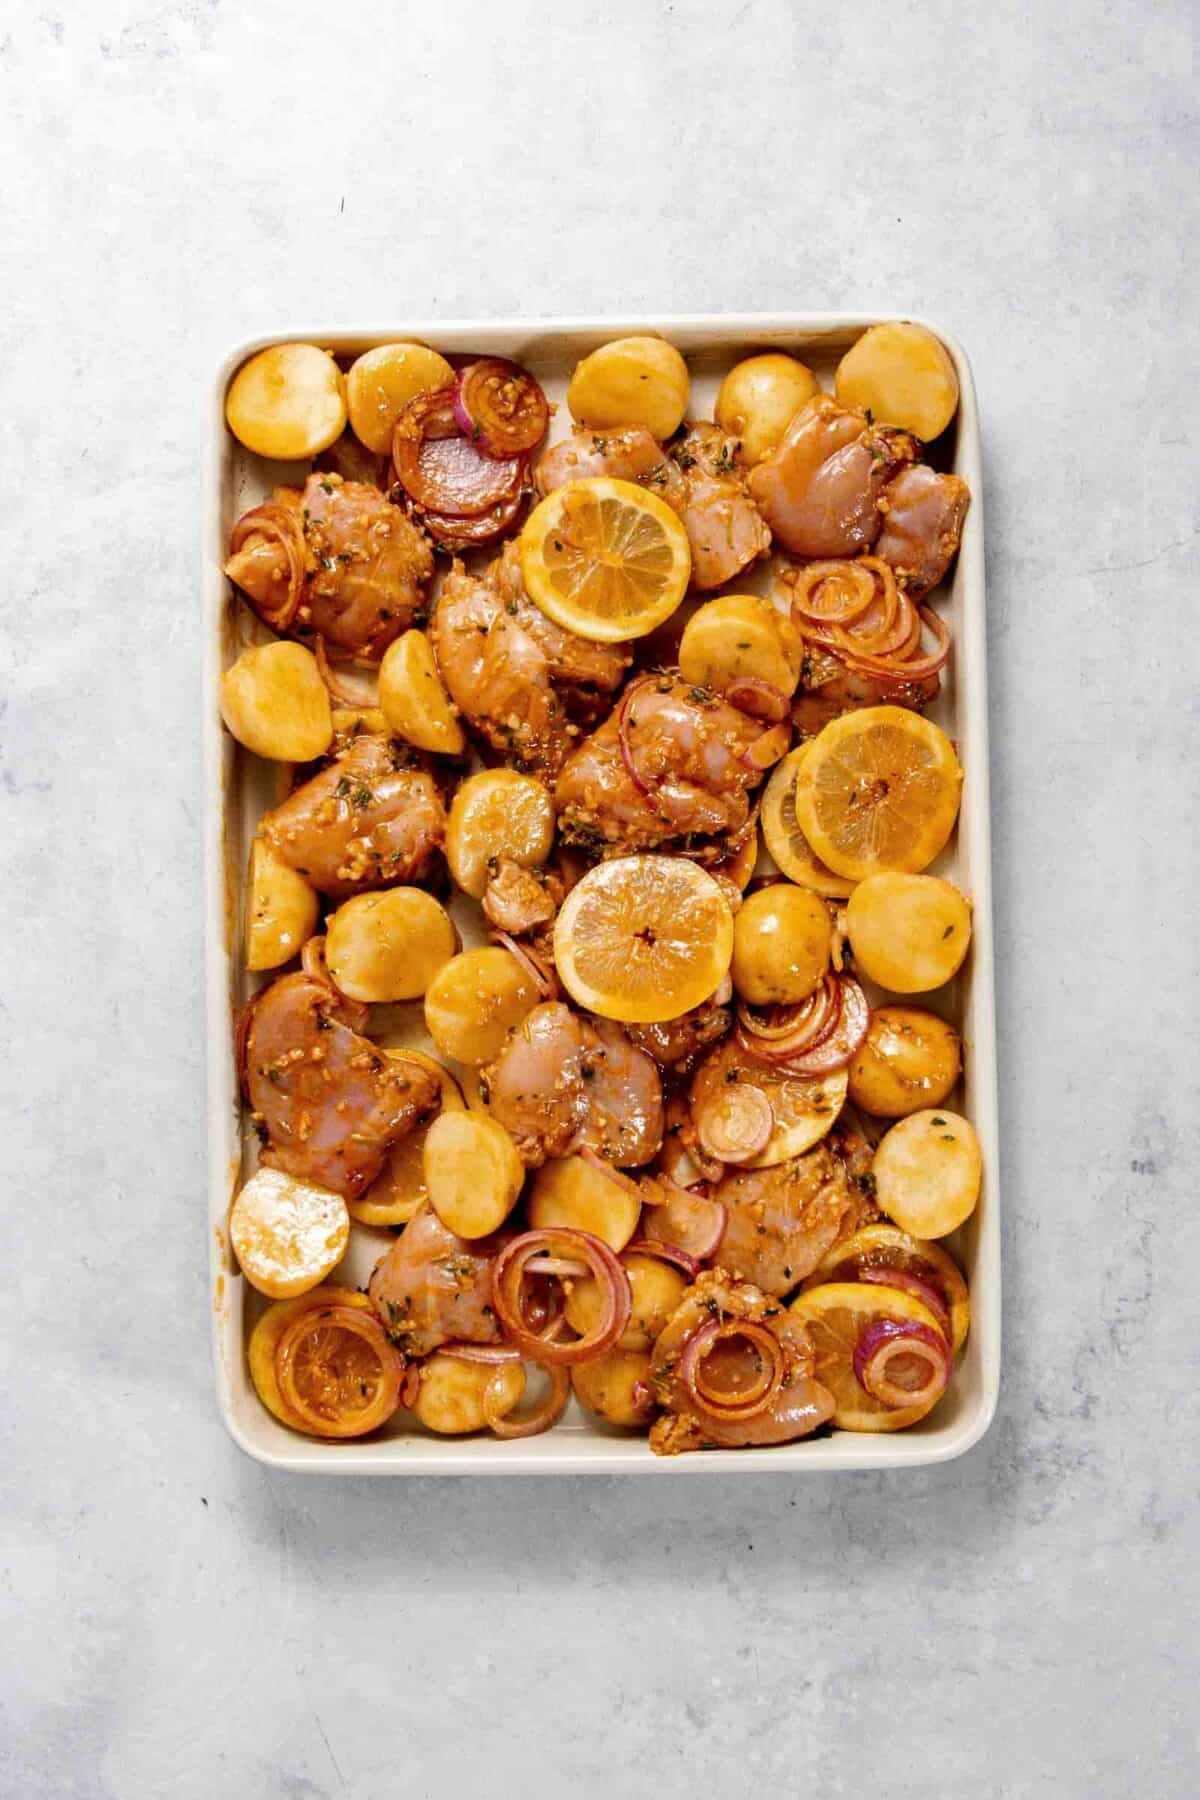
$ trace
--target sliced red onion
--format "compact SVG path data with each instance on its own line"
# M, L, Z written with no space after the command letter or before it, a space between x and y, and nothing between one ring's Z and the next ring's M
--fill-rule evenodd
M542 387L531 374L509 359L488 357L469 364L460 371L455 384L453 402L455 418L462 432L488 456L504 458L533 451L546 434L550 412Z
M575 1279L586 1278L592 1273L589 1265L573 1259L547 1256L531 1258L525 1265L525 1273L532 1275L541 1275Z
M742 677L724 689L724 698L744 713L772 724L778 724L787 719L789 712L788 697L771 683L753 677Z
M548 1001L557 999L559 991L557 979L533 951L510 934L494 927L490 934L496 943L509 951L517 960L533 982L543 1000Z
M742 1047L761 1060L772 1062L783 1061L816 1048L828 1039L839 1023L842 1005L842 989L834 976L826 975L814 993L797 1005L774 1010L769 1021L762 1020L743 1002L738 1005L738 1040Z
M869 1004L859 983L850 975L842 974L833 978L838 982L841 992L841 1007L835 1026L823 1041L806 1052L789 1056L781 1063L787 1072L803 1078L817 1077L846 1066L866 1039L870 1020Z
M776 724L753 741L742 755L741 760L745 766L761 772L770 767L782 757L788 748L791 740L790 726L786 724Z
M945 1391L951 1375L951 1355L947 1341L938 1331L920 1322L881 1318L873 1321L860 1336L853 1354L854 1374L864 1390L886 1406L896 1408L932 1405ZM889 1366L905 1356L916 1358L927 1367L927 1377L919 1388L903 1386L888 1375Z
M783 1348L778 1338L763 1324L751 1320L714 1318L699 1328L688 1340L680 1357L678 1374L681 1384L697 1409L723 1421L744 1421L768 1409L782 1383L785 1367ZM721 1390L704 1379L704 1363L718 1342L730 1339L743 1339L752 1345L762 1361L762 1372L754 1385L744 1391Z
M506 1396L505 1386L495 1377L485 1388L482 1399L484 1421L498 1439L511 1440L541 1434L552 1426L562 1414L570 1394L570 1379L565 1368L551 1366L543 1360L538 1364L550 1378L547 1393L533 1411L519 1418L514 1416L515 1407L501 1409Z
M519 1234L503 1248L492 1265L493 1301L498 1320L506 1335L528 1358L552 1366L566 1366L589 1360L613 1348L628 1324L632 1308L632 1296L627 1273L612 1249L597 1236L575 1228L548 1227ZM600 1289L601 1305L599 1321L594 1331L570 1342L552 1342L532 1330L525 1314L522 1291L529 1263L544 1254L584 1262Z
M628 1245L625 1253L640 1253L656 1257L677 1267L693 1281L700 1272L702 1265L700 1259L672 1244L643 1238L639 1238Z
M723 1204L713 1199L682 1188L664 1178L659 1183L670 1190L667 1202L646 1206L643 1216L643 1235L652 1242L661 1242L701 1261L711 1257L717 1250L725 1229L727 1214Z
M697 1132L702 1148L716 1159L728 1164L740 1165L749 1162L767 1146L774 1130L774 1113L769 1099L763 1091L748 1081L725 1082L712 1093L694 1115Z
M585 1146L578 1149L575 1153L598 1172L628 1192L632 1192L641 1198L641 1190L635 1181L589 1146Z
M927 1307L937 1319L948 1343L952 1341L952 1319L945 1295L932 1283L909 1271L890 1266L867 1266L843 1277L839 1275L836 1279L848 1279L870 1284L884 1285L910 1293Z
M522 1352L513 1344L479 1344L455 1341L438 1346L437 1353L463 1361L486 1364L501 1364L522 1360Z

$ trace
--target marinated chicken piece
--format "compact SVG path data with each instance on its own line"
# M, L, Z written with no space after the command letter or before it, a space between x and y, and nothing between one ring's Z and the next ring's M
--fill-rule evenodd
M808 1327L750 1283L737 1282L718 1269L700 1273L654 1344L649 1378L655 1402L665 1410L650 1430L650 1447L658 1454L668 1455L695 1449L784 1443L808 1434L833 1417L834 1397L815 1378L815 1354ZM780 1347L782 1378L764 1407L734 1421L714 1415L686 1379L688 1345L698 1334L741 1321L768 1331ZM707 1385L725 1393L752 1392L766 1370L766 1358L752 1336L722 1333L707 1356L698 1357Z
M445 838L446 815L434 779L415 763L412 753L398 742L363 733L338 758L263 817L259 831L283 861L306 877L319 892L335 897L394 884L421 882L431 871Z
M647 430L639 425L598 431L581 429L544 451L534 471L534 483L543 497L569 481L604 476L647 486L680 512L686 499L686 487L680 471Z
M836 1132L813 1149L789 1162L758 1170L730 1170L714 1188L712 1196L726 1207L727 1223L715 1260L733 1276L753 1282L764 1291L778 1297L788 1293L813 1271L838 1242L878 1216L862 1178L871 1171L871 1148L857 1135Z
M536 1006L512 1035L494 1063L484 1072L483 1083L490 1111L512 1135L523 1160L529 1167L586 1148L621 1167L642 1166L658 1152L664 1131L661 1086L655 1064L632 1044L620 1026L604 1020L589 1021L558 1002Z
M817 395L793 419L776 449L751 471L747 486L779 545L797 555L813 558L847 558L870 548L879 535L883 516L878 506L887 484L902 465L917 460L917 442L904 432L870 426L864 413L842 406L828 394Z
M321 636L333 651L377 662L389 643L410 627L425 610L425 587L434 571L431 545L410 519L375 487L330 473L313 473L300 494L293 489L277 489L272 499L293 515L305 571L299 607L287 628L289 636ZM270 623L280 614L288 591L288 561L276 539L251 534L225 565L225 572Z
M493 926L513 937L535 937L541 940L546 936L546 927L552 924L565 895L562 882L553 871L531 871L509 857L501 857L489 878L482 900L483 912Z
M398 1238L376 1265L369 1282L368 1297L394 1342L407 1357L423 1357L447 1342L496 1343L502 1335L492 1309L492 1268L495 1257L512 1233L498 1233L489 1238L467 1241L458 1237L443 1224L428 1202L423 1202Z
M684 1076L692 1070L703 1051L725 1035L732 1021L732 1013L727 1006L711 999L674 1019L661 1023L627 1026L626 1030L633 1043L653 1059L660 1069L668 1071L675 1076Z
M580 735L580 725L598 716L606 699L618 687L630 655L623 647L586 643L547 620L524 594L513 545L482 580L469 576L457 562L443 585L429 630L441 674L452 699L470 727L515 767L554 777Z
M873 552L891 565L899 582L913 598L919 598L940 583L960 545L963 525L971 496L966 483L952 474L941 474L923 463L903 467L886 486L881 502L884 523Z
M245 1035L245 1084L256 1121L268 1140L261 1161L352 1199L359 1197L379 1175L388 1150L437 1108L441 1092L434 1076L416 1064L389 1059L361 1032L368 1016L366 1008L345 998L333 987L302 971L280 977L255 998Z
M940 689L940 675L936 672L918 680L906 681L870 675L852 668L835 655L808 645L799 686L791 705L791 717L799 739L815 737L830 720L852 710L881 705L894 705L921 712L936 699Z
M685 495L682 505L671 499L687 530L692 555L691 588L707 592L731 581L750 564L769 551L772 536L747 488L741 468L739 440L709 423L691 423L670 448L671 458L683 475Z
M728 836L737 833L749 817L749 790L759 783L765 768L787 748L788 734L782 727L764 731L763 724L719 698L674 674L649 675L629 690L620 707L565 763L555 787L555 800L565 841L621 852L647 850L692 836Z

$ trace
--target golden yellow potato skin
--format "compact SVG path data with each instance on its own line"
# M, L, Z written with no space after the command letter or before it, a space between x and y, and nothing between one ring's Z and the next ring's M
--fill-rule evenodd
M691 382L683 356L665 340L649 336L632 336L601 346L577 364L568 388L567 401L572 417L581 426L598 429L640 425L661 442L672 435L686 416Z
M406 1223L428 1197L423 1164L424 1143L430 1121L416 1128L390 1149L382 1171L362 1198L347 1202L351 1218L365 1225L384 1228ZM462 1091L450 1072L430 1057L414 1050L388 1048L384 1053L397 1062L413 1062L433 1074L440 1084L440 1110L462 1110L465 1105Z
M237 742L265 759L303 763L323 755L333 740L333 723L329 695L312 652L297 643L278 641L245 650L221 677L219 696L222 718Z
M836 396L841 403L869 412L875 424L901 427L927 442L938 437L953 419L959 400L959 383L953 362L941 342L924 327L907 321L871 326L843 357L836 374Z
M535 778L504 767L476 773L461 784L454 796L448 817L445 852L451 875L461 889L476 898L483 897L490 869L500 857L508 857L530 870L546 862L553 843L555 820L554 802L548 788Z
M932 1012L917 1007L887 1006L872 1010L867 1038L851 1061L849 1069L849 1097L859 1108L878 1117L899 1118L941 1103L952 1092L961 1071L961 1041L952 1026Z
M651 1347L678 1306L688 1283L680 1270L661 1258L637 1251L627 1251L620 1257L631 1287L632 1305L630 1321L617 1343L619 1349L646 1350ZM600 1294L595 1280L589 1276L571 1282L565 1309L568 1324L583 1337L598 1327L601 1310Z
M422 997L436 973L454 957L458 946L457 932L447 912L430 894L419 888L404 886L354 896L344 902L327 922L325 960L337 986L352 999L370 1003L389 1003Z
M525 1387L525 1377L520 1363L498 1364L475 1363L434 1352L422 1366L420 1386L414 1409L421 1424L440 1435L461 1435L485 1428L484 1395L490 1384L501 1411L507 1412L519 1402Z
M936 1108L914 1113L893 1125L877 1146L873 1162L877 1204L903 1230L916 1238L937 1239L948 1235L969 1218L979 1200L982 1172L981 1150L971 1123L957 1114Z
M424 1177L431 1205L444 1225L458 1236L469 1239L487 1236L502 1225L519 1197L526 1172L511 1136L499 1122L479 1112L457 1110L440 1113L426 1132L423 1151Z
M346 396L351 428L364 446L377 455L390 455L397 416L406 404L419 394L451 386L455 378L453 367L435 351L419 343L403 342L376 347L357 358L346 375Z
M634 1399L634 1389L640 1383L648 1383L651 1358L649 1351L616 1348L606 1354L575 1366L571 1371L572 1388L580 1403L610 1424L623 1427L645 1426L655 1414L652 1398Z
M456 711L441 680L429 640L422 631L413 628L390 645L381 662L379 677L380 706L388 729L422 750L454 756L462 755L466 742Z
M257 837L251 844L247 893L246 966L251 972L275 968L295 957L315 930L319 914L319 897L306 878L280 860L266 841Z
M247 1363L252 1382L261 1401L277 1419L295 1429L304 1430L303 1424L291 1414L281 1395L275 1373L275 1353L284 1331L298 1312L321 1303L346 1305L372 1310L367 1298L355 1290L336 1284L325 1284L295 1298L278 1300L266 1309L252 1329L247 1348Z
M333 443L344 431L346 416L345 381L331 354L309 344L282 344L266 348L248 360L235 374L226 397L226 421L234 436L250 451L272 460L295 461L313 457Z
M534 1175L527 1204L530 1228L567 1227L589 1232L620 1252L634 1236L641 1214L641 1193L609 1178L577 1155L548 1161Z
M439 970L426 989L424 1008L426 1027L442 1054L475 1068L495 1059L509 1033L540 1000L538 988L515 956L497 945L460 952Z
M855 887L846 906L846 927L857 966L872 980L896 993L930 992L950 980L964 961L971 939L970 903L951 882L924 874L885 872L869 876Z
M790 620L757 595L728 594L706 602L689 618L680 640L678 658L681 672L687 681L725 693L736 681L751 679L768 683L790 698L799 681L804 645Z
M779 882L750 895L734 917L733 984L742 997L754 1005L791 1004L804 1000L817 986L830 967L832 928L829 910L820 897L809 889Z
M813 372L799 360L783 353L765 353L739 361L726 375L720 387L714 413L715 421L723 430L740 438L744 463L753 467L777 446L792 418L819 390L819 384Z

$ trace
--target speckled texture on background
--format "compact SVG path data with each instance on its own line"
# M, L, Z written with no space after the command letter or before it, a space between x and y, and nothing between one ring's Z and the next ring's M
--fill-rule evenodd
M0 1793L15 1800L322 1800L326 1797L882 1795L1171 1800L1196 1793L1197 1545L1196 559L1196 9L1185 0L801 7L772 0L367 4L354 0L42 0L0 6L0 346L3 570L4 1158ZM943 319L975 359L988 477L996 876L1006 1189L1006 1376L998 1423L969 1459L922 1474L808 1479L340 1484L269 1476L233 1449L212 1404L205 1269L198 714L198 452L204 377L225 342L289 318L880 306Z

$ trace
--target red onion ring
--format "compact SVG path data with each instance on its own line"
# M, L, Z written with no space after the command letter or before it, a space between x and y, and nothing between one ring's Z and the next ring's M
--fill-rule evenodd
M431 510L418 510L417 517L421 525L438 546L446 550L467 549L491 543L507 531L515 519L523 503L527 479L527 467L518 487L510 497L480 516L465 517Z
M693 1282L702 1269L701 1260L672 1244L639 1238L627 1245L624 1254L637 1253L653 1256L676 1266Z
M941 1334L923 1323L882 1318L871 1322L860 1336L853 1352L854 1375L866 1392L886 1406L895 1408L932 1404L945 1392L951 1373L951 1357L948 1344ZM892 1380L887 1373L888 1363L902 1355L915 1356L926 1362L930 1372L925 1384L920 1389L909 1389Z
M552 1367L543 1360L537 1363L549 1377L549 1388L543 1399L532 1412L519 1419L513 1417L514 1409L498 1411L497 1400L503 1398L499 1382L495 1377L485 1387L482 1399L484 1421L498 1439L511 1440L541 1434L555 1424L565 1408L570 1392L570 1379L565 1369Z
M790 726L786 724L776 724L757 738L739 758L746 767L763 772L782 757L788 748L791 740Z
M774 1113L767 1095L749 1082L726 1082L716 1089L704 1105L698 1108L693 1115L700 1144L707 1153L726 1164L739 1165L751 1161L770 1141L774 1128Z
M623 764L630 779L640 796L646 799L651 799L652 789L637 768L628 735L630 721L629 714L633 698L653 677L646 676L631 683L627 688L618 707L616 720L618 744Z
M277 544L283 551L287 563L288 589L282 605L274 610L264 610L259 602L250 601L261 620L281 635L293 625L300 606L307 572L302 520L295 509L274 501L268 501L246 513L234 526L230 541L230 557L236 555L253 535Z
M757 1017L747 1002L738 1002L737 1015L739 1028L738 1039L743 1048L762 1060L780 1060L823 1043L836 1026L841 1008L841 991L835 977L827 974L809 997L798 1005L777 1009L769 1023Z
M790 710L788 697L771 683L752 677L743 677L730 684L724 691L724 698L744 713L773 724L778 724L787 719Z
M398 481L419 508L438 517L475 518L511 500L523 485L527 465L522 457L489 458L459 430L454 409L454 389L448 388L416 396L400 412L393 432L392 459Z
M678 1369L679 1380L697 1409L719 1420L742 1422L754 1417L768 1408L782 1384L785 1368L783 1348L778 1338L761 1323L751 1320L714 1318L699 1328L687 1342L681 1354ZM763 1372L756 1385L744 1392L734 1392L704 1385L702 1374L703 1363L718 1341L735 1338L745 1339L753 1345L764 1362Z
M952 1322L950 1310L944 1293L934 1284L911 1272L890 1266L872 1266L859 1268L851 1275L836 1278L892 1287L911 1294L922 1302L935 1317L948 1343L952 1341Z
M552 1366L572 1365L598 1357L614 1346L629 1322L633 1302L627 1273L610 1247L594 1234L568 1227L550 1227L524 1232L510 1241L496 1257L492 1272L493 1302L496 1315L506 1335L531 1359ZM522 1289L528 1263L545 1252L571 1257L573 1252L586 1263L601 1293L600 1319L594 1331L571 1342L549 1342L529 1328L522 1305Z
M471 362L459 372L453 392L453 408L458 425L469 440L494 459L532 452L546 435L550 412L542 387L531 374L509 359L490 357Z
M665 1178L659 1178L659 1184L674 1190L666 1202L647 1205L643 1215L643 1236L651 1242L661 1242L701 1262L712 1256L717 1250L725 1231L727 1216L725 1205L711 1197L694 1193Z
M490 934L495 942L506 949L516 958L535 985L543 1001L550 1001L558 998L559 990L557 979L530 948L508 933L494 927Z
M641 1190L635 1181L589 1146L583 1146L575 1153L584 1161L626 1191L641 1197Z
M778 1064L788 1073L805 1079L828 1073L847 1065L866 1039L870 1020L870 1007L862 988L854 978L844 973L833 977L841 989L841 1006L833 1031L821 1042L804 1053L789 1055Z

